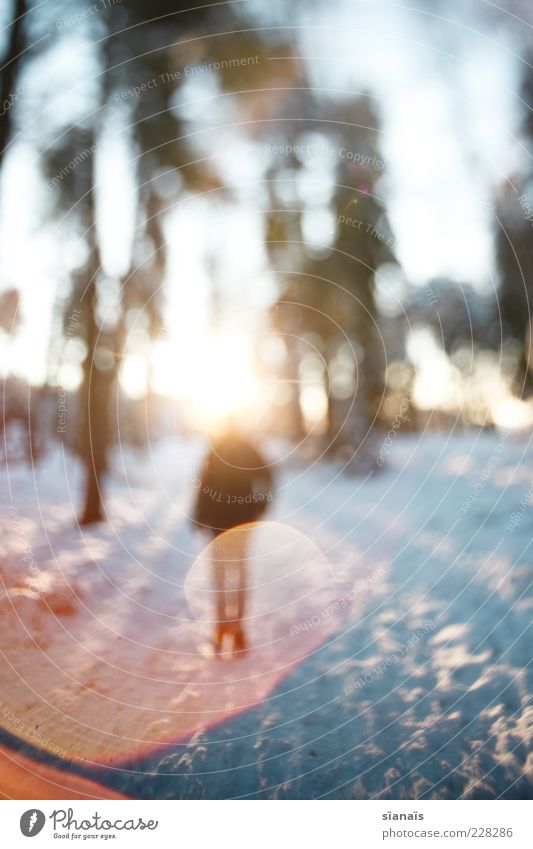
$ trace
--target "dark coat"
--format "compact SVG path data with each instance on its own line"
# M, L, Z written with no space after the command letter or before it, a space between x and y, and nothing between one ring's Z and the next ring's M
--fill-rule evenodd
M216 534L237 526L258 520L272 500L272 475L269 464L251 444L241 437L231 436L214 443L204 462L200 477L196 480L197 494L194 516L195 524Z

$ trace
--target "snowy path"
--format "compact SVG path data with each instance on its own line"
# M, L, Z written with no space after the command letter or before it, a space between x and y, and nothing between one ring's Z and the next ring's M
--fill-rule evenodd
M198 445L157 446L149 460L128 457L129 481L119 467L108 500L110 524L82 535L72 526L73 507L65 497L65 484L77 493L77 472L57 458L35 473L10 469L11 505L6 510L0 570L3 584L0 636L2 651L0 720L8 745L22 738L22 751L54 767L66 767L126 795L159 798L291 798L328 797L442 798L531 797L533 792L531 642L531 510L527 501L533 475L533 451L524 439L475 434L449 439L433 436L396 439L385 471L367 480L339 475L330 463L307 470L292 462L284 466L274 512L258 537L250 611L250 652L238 661L214 661L201 648L209 640L207 570L201 542L184 523L198 460Z

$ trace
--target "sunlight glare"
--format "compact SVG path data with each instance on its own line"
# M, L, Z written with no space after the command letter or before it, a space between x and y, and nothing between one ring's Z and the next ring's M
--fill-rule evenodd
M180 358L170 342L161 342L157 344L152 360L155 388L163 393L188 402L195 417L199 418L203 425L212 426L229 414L242 413L254 407L259 397L257 378L253 369L254 352L249 338L235 329L220 332L210 338L205 338L193 346L184 369L176 366Z
M215 424L217 420L231 413L243 411L254 404L257 399L258 391L256 378L251 367L253 356L249 341L239 333L234 331L217 334L205 349L205 354L197 364L195 381L191 389L192 400L197 404L202 419L208 423Z

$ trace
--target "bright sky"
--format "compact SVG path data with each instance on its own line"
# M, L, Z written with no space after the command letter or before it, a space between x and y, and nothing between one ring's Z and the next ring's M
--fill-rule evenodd
M519 147L511 132L516 124L516 64L502 30L477 32L464 13L459 27L441 20L436 28L430 20L395 3L338 1L336 14L329 2L323 14L309 18L310 27L293 31L295 50L307 59L314 85L354 91L369 89L377 96L383 120L382 154L389 168L378 190L386 194L397 250L408 279L420 285L439 273L483 286L491 286L492 258L491 220L485 202L494 187L520 163ZM255 329L249 315L258 316L275 294L274 282L267 270L254 180L261 180L265 161L261 154L232 131L218 135L216 154L224 172L237 184L237 198L221 212L207 200L184 197L167 223L170 262L166 292L168 336L154 349L157 388L178 395L192 391L186 375L173 364L206 356L209 331L206 252L218 251L217 282L229 298L224 318L229 333L232 327ZM57 249L42 229L39 216L43 187L38 182L38 167L31 149L18 145L4 170L4 207L10 209L1 222L0 243L3 259L3 286L19 286L23 293L24 327L16 344L8 346L1 340L3 364L35 381L43 380L51 327L49 318L55 295ZM133 183L124 143L115 136L98 153L102 184L109 188L100 206L100 227L105 265L110 273L119 273L128 266L132 237ZM200 97L213 91L213 84L195 81L194 94ZM58 58L49 72L58 73ZM68 61L68 49L59 66Z
M399 3L343 1L339 17L326 10L324 28L309 30L305 38L314 84L371 91L377 96L383 118L382 152L388 166L386 193L398 254L408 278L418 284L440 274L482 285L488 283L492 270L492 242L490 218L485 203L495 185L511 174L521 159L512 133L518 118L515 104L516 68L504 31L477 33L474 26L483 29L479 20L468 25L468 15L463 2L457 24L447 20L446 11L453 20L453 2L441 5L441 19L412 12Z

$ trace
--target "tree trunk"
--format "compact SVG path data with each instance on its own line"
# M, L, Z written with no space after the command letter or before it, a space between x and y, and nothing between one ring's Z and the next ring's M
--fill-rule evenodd
M108 379L99 366L97 348L99 331L96 320L96 284L97 262L96 249L93 249L93 261L89 265L90 280L84 294L84 316L88 354L84 363L84 379L82 391L83 435L82 449L86 473L86 482L84 508L80 523L85 525L95 523L104 519L102 488L102 479L106 468L108 436L109 395L106 386Z
M302 409L300 403L300 382L299 365L300 361L298 349L298 344L296 340L289 336L285 340L288 354L285 369L285 377L288 381L291 388L292 392L288 407L290 437L297 442L304 438L306 431L303 418Z

